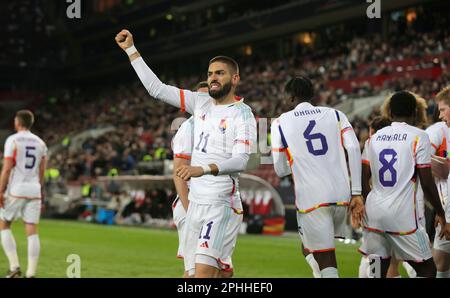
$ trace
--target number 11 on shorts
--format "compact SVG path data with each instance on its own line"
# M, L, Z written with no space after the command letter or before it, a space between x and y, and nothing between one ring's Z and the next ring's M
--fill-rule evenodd
M203 239L208 240L210 240L210 234L213 223L213 221L210 221L207 225L206 223L207 229L205 235L204 234ZM203 226L200 234L199 239L202 239L203 228Z

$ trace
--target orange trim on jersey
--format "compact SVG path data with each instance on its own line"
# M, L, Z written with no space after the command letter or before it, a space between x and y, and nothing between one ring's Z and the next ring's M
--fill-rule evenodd
M436 151L437 152L439 147L432 143L431 144L432 146Z
M237 143L241 143L246 145L250 145L250 141L248 140L242 140L238 139L240 140L235 140L234 143L236 144Z
M184 257L181 255L177 255L176 259L177 258L178 259L182 259L183 261Z
M364 226L363 228L369 231L379 233L384 233L392 235L403 236L412 234L417 231L417 228L414 229L406 232L396 232L386 231L378 229L368 227Z
M237 215L241 215L245 213L244 212L243 210L235 209L237 208L232 208L233 212L237 214Z
M335 206L348 206L349 204L349 202L337 202L335 203L325 203L319 204L311 208L302 210L298 209L297 208L297 212L303 214L308 213L317 209L322 208L320 207Z
M413 144L413 153L415 159L416 156L417 145L419 141L419 136L416 136L416 137Z
M342 136L345 132L352 130L352 127L348 127L343 129L342 128L341 132Z
M12 160L14 163L14 157L4 157L4 160Z
M435 146L436 151L436 155L442 157L446 157L447 147L447 142L446 137L443 137L443 139L441 144L437 149ZM434 145L433 143L432 146Z
M431 166L431 164L418 164L417 163L416 168L430 168Z
M371 166L370 165L370 161L368 160L364 160L363 158L362 163L363 164Z
M185 97L184 90L180 89L180 108L182 112L185 112Z
M180 199L180 198L177 194L177 196L172 204L172 209L175 209L176 206Z
M191 160L191 156L190 155L182 154L175 154L175 158L179 158L189 160Z
M216 259L219 264L225 267L220 269L222 271L228 272L232 272L233 270L233 269L230 264L224 262L219 258Z
M365 252L360 249L362 248L358 248L357 251L365 256L369 257L368 256L370 255ZM390 256L380 256L381 259L389 259L392 257Z
M291 167L292 167L293 163L293 158L291 153L289 149L290 148L286 148L286 151L285 151L287 159ZM292 173L292 168L291 171Z
M272 148L272 152L285 152L286 150L286 148Z
M344 139L343 135L348 131L353 130L353 128L352 127L348 127L341 130L341 145L344 146Z
M326 248L328 249L314 250L310 250L308 249L309 252L314 253L321 253L326 252L335 251L335 248Z
M15 141L13 141L14 145L13 156L13 163L14 167L16 165L17 155L17 146Z

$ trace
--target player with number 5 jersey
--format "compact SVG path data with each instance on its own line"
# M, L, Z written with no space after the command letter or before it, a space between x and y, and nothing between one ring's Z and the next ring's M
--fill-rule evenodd
M34 115L28 110L17 111L14 121L17 133L7 138L5 145L3 166L0 181L0 219L1 239L2 245L9 262L10 267L6 277L10 278L19 277L21 274L14 236L11 231L11 225L14 220L21 217L25 223L25 227L28 238L28 268L26 273L26 277L35 277L40 250L40 243L37 231L37 226L40 216L42 202L44 198L44 181L45 165L47 153L47 148L44 142L37 136L29 131L34 121Z
M361 155L358 141L351 125L343 113L331 108L314 106L310 103L313 97L313 86L310 80L304 77L294 77L286 86L286 90L292 101L300 102L295 109L285 113L272 123L271 135L275 172L280 176L293 175L295 190L298 226L303 244L307 250L313 254L320 268L322 277L338 277L335 250L334 238L344 236L344 230L346 222L347 207L352 200L352 206L358 209L361 216L362 212L361 183ZM348 165L346 161L345 150L348 154ZM350 167L351 184L348 173Z

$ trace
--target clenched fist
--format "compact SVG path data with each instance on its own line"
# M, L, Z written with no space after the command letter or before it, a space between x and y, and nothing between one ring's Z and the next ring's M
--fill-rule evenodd
M133 37L131 33L128 30L124 29L122 31L117 34L115 38L116 42L119 46L121 49L125 50L129 48L134 45Z

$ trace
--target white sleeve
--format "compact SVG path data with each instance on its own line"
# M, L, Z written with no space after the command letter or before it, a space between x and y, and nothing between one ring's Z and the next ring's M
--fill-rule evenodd
M416 147L415 153L416 161L416 167L421 168L431 167L431 144L428 136L426 133L422 133L424 134L419 135L414 142L414 146Z
M210 97L206 96L200 97L197 92L194 92L187 90L180 89L176 87L167 85L161 82L159 79L148 66L141 56L131 62L131 64L145 88L151 96L157 99L179 108L183 111L186 111L193 115L197 101L206 100Z
M441 135L442 130L440 129L436 129L436 127L435 125L426 129L425 131L428 135L431 143L432 148L431 149L431 153L432 155L436 154L436 153L441 145L442 142L444 138L445 137Z
M172 150L174 154L174 158L181 158L189 160L191 159L193 143L193 127L192 123L193 119L191 118L187 120L182 124L177 132L173 138L172 143Z
M12 137L8 137L5 143L4 150L4 158L7 159L12 159L16 156L14 156L15 149L16 150L14 142Z
M283 144L280 132L280 127L278 118L272 122L271 127L271 142L273 162L275 171L279 177L283 177L291 174L291 169L288 162L286 154L287 147Z
M245 170L251 153L255 152L257 136L256 129L256 121L250 109L242 111L241 115L236 120L236 133L232 150L232 157L229 159L216 164L219 170L219 175L225 175L233 173L241 172Z
M368 155L369 145L369 140L368 138L365 142L363 151L361 156L362 160L362 163L365 164L370 165L370 160Z
M343 145L347 152L348 156L348 162L350 171L351 181L352 195L361 195L362 189L361 183L362 171L362 163L360 145L358 140L350 123L347 118L343 113L339 112L340 116L342 120L341 132L343 141Z

